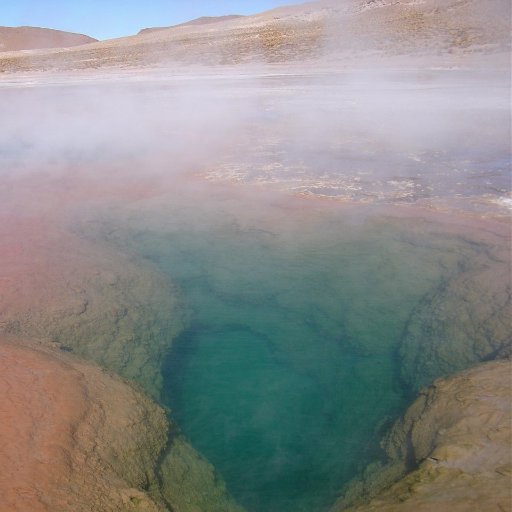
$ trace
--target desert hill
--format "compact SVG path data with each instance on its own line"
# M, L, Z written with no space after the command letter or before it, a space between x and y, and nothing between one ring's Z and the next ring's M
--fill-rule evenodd
M147 28L140 30L138 34L145 34L157 31L169 29L169 28L184 27L192 25L204 25L228 21L244 17L240 15L228 15L224 16L213 17L205 16L191 20L187 22L172 26L164 27L153 27Z
M64 48L76 46L98 41L86 35L44 28L23 26L19 27L6 27L0 26L0 52L39 49Z
M453 60L461 56L483 56L506 52L510 46L510 3L506 0L490 0L484 5L477 0L320 0L316 2L279 8L256 15L229 19L219 22L198 21L165 29L144 31L138 35L95 43L64 50L51 50L36 52L32 55L4 54L0 60L0 71L13 71L37 69L80 69L104 67L141 67L184 64L216 65L220 64L304 62L335 61L351 64L397 57L427 58L432 65L438 65L442 59Z

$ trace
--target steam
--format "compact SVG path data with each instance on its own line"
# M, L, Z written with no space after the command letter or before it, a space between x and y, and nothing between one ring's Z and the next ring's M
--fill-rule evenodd
M500 172L504 173L510 148L510 115L508 105L508 78L497 71L484 74L459 71L392 72L346 71L326 75L313 72L306 76L296 70L281 74L256 67L246 67L232 74L196 73L192 70L179 76L170 76L165 72L133 73L85 76L81 79L55 75L41 76L31 85L6 84L0 91L2 122L0 129L0 172L5 176L36 175L41 172L72 176L82 173L101 184L115 169L116 179L144 180L153 174L169 181L183 174L202 174L228 165L241 171L243 181L274 181L273 169L278 169L279 179L300 171L310 182L325 175L353 176L357 173L369 173L373 181L398 174L428 179L432 162L444 161L447 174L456 173L480 160L502 163Z
M205 86L201 88L172 83L140 86L135 83L127 87L120 83L91 86L81 84L72 86L62 85L5 91L0 101L3 114L2 133L3 156L11 155L23 168L35 170L50 165L57 168L78 163L109 163L128 160L134 164L158 165L171 164L184 159L192 163L209 156L224 140L229 139L229 133L237 123L237 109L228 107L227 100ZM169 165L171 173L174 166Z

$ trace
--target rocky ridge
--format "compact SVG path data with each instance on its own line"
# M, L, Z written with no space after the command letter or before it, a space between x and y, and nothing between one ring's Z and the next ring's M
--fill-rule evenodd
M0 336L0 388L3 398L0 408L0 463L4 469L0 475L0 509L24 512L66 512L70 511L147 512L184 511L243 512L228 496L224 486L212 467L183 439L169 422L165 411L139 389L112 373L79 359L70 353L19 338Z
M172 26L164 27L153 27L147 28L140 30L138 34L145 34L162 30L166 30L177 27L183 27L193 25L202 25L218 23L236 19L244 17L240 15L227 15L223 16L212 17L204 16L187 22Z

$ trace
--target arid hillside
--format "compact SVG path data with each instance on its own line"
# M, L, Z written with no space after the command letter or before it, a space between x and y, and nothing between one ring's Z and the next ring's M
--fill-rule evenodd
M58 69L68 70L107 67L174 66L178 64L214 65L219 64L306 62L317 63L334 61L348 65L379 61L384 57L395 58L420 57L433 66L447 62L458 66L461 57L477 58L506 52L510 45L510 3L505 0L490 0L484 5L476 0L450 0L443 2L436 0L347 0L343 1L322 0L315 2L276 9L258 15L236 18L229 17L215 22L189 23L165 29L143 30L138 35L90 44L77 48L40 51L28 54L4 53L0 59L0 72Z
M152 27L143 29L139 31L139 34L149 33L161 30L167 30L173 28L194 25L204 25L218 23L235 19L241 18L244 16L236 15L228 15L226 16L221 16L213 17L205 16L194 19L190 21L173 26L161 27Z
M98 40L85 35L56 30L36 27L0 27L0 52L7 52L21 50L45 49L58 48L67 48L94 42Z

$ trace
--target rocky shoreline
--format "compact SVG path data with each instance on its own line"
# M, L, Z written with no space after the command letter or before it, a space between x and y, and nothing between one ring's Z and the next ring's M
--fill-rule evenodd
M231 501L212 467L176 432L176 427L170 423L164 410L154 402L141 390L112 373L81 360L69 353L17 338L0 336L0 390L4 398L0 410L2 446L0 450L0 461L4 469L0 478L0 505L2 509L39 512L96 511L114 511L163 512L168 510L193 511L204 510L237 512L243 510Z
M382 443L390 461L386 465L369 468L364 480L354 483L332 510L356 512L387 511L446 511L491 510L502 511L509 510L512 499L510 483L512 473L511 454L512 432L512 362L508 359L481 364L446 378L436 380L431 386L423 390L401 419L396 422ZM361 500L361 495L373 497L369 503L349 506Z
M1 211L0 280L0 344L2 371L0 391L6 398L1 408L0 435L0 464L7 469L0 479L0 509L58 512L96 510L143 511L178 510L188 512L207 510L222 512L241 510L227 494L224 483L215 470L182 436L164 409L156 404L161 388L161 361L186 322L187 314L172 283L150 266L119 252L81 239L64 226L57 213L67 202L44 212L37 202L24 202L19 192L6 197ZM26 207L17 215L10 199Z

